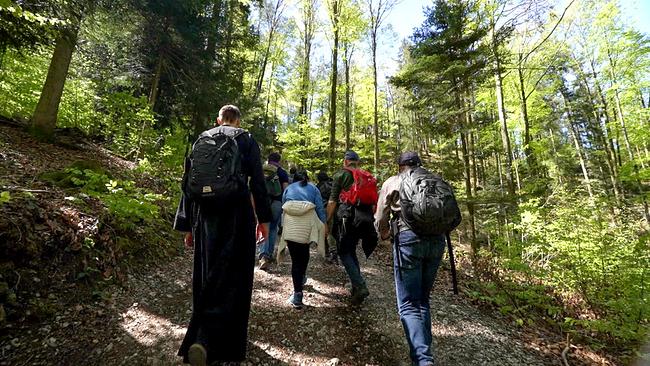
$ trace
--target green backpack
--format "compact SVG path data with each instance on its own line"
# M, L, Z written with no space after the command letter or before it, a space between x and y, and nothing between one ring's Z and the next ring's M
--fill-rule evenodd
M265 183L268 195L270 199L279 199L282 193L282 189L277 172L278 167L274 165L266 163L263 167L264 172L265 176Z

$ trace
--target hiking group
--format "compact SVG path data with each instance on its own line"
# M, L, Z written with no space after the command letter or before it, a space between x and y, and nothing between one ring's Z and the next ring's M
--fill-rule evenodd
M178 353L185 363L193 365L237 365L245 359L257 242L259 246L258 263L261 270L269 270L275 257L281 257L287 248L291 261L291 273L294 290L288 300L295 309L303 308L303 291L310 254L310 244L316 243L318 253L332 264L342 263L351 283L351 303L358 306L370 295L356 254L359 242L366 257L372 254L380 239L393 241L394 273L398 311L410 350L412 365L434 365L429 297L445 247L445 234L450 251L449 233L461 222L460 213L451 187L438 176L424 169L418 153L404 152L397 159L398 173L385 181L378 193L376 178L360 167L361 158L352 150L345 152L342 168L330 178L325 172L318 173L318 186L311 183L306 169L292 169L288 174L281 166L281 154L273 152L262 165L259 146L250 133L240 127L241 115L237 107L228 104L220 109L216 127L202 133L193 145L190 156L185 160L182 193L173 228L185 232L185 246L194 248L192 313L188 328Z

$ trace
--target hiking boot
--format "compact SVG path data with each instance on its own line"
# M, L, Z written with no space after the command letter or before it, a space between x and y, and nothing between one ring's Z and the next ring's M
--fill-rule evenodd
M353 287L352 290L351 301L353 305L359 305L369 296L369 292L366 285L365 284L359 287Z
M259 263L259 269L262 270L266 271L270 269L271 265L271 260L268 258L264 256L260 258Z
M301 292L294 292L294 293L289 299L289 303L296 309L301 309L304 305L302 301L303 297L303 293Z
M207 352L204 346L198 343L193 343L190 347L188 351L188 359L189 363L193 366L207 366Z

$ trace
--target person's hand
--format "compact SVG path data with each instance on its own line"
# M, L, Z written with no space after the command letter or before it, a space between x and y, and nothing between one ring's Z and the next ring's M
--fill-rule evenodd
M390 237L390 230L383 230L380 232L380 236L381 240L388 240Z
M185 247L188 249L192 249L193 247L193 237L191 232L189 232L185 234L184 241Z
M264 241L268 240L269 236L269 224L268 222L266 223L258 223L256 230L256 232L258 240L261 239Z

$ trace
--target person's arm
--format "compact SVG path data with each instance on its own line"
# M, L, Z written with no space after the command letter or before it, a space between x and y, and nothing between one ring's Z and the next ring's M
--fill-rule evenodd
M392 177L383 183L380 193L375 214L375 229L382 240L387 239L390 235L390 224L389 224L391 204L394 192L394 177Z
M190 166L190 159L186 157L184 165L184 172L181 187L181 198L176 213L173 225L174 229L185 233L184 242L186 247L191 248L193 244L193 240L191 232L192 225L191 220L192 217L193 203L185 193L185 187L187 183L187 176Z
M316 206L316 212L319 218L323 223L327 223L327 218L325 210L320 193L320 191L313 185L309 185L312 189L312 201Z
M272 215L270 206L270 202L266 188L264 176L260 156L260 150L256 141L250 136L250 147L248 159L250 179L249 185L254 201L255 210L259 224L268 224L271 220Z
M330 200L327 205L326 212L327 219L326 223L331 224L336 210L337 204L338 203Z

